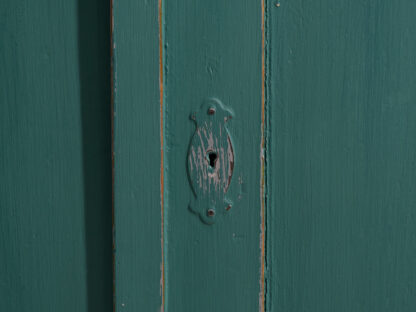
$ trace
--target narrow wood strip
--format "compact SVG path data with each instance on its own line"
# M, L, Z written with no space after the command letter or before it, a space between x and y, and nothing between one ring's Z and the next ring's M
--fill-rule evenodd
M261 64L261 78L262 82L261 87L261 134L260 157L260 195L261 207L260 212L261 220L260 243L260 260L261 264L260 273L260 283L259 306L259 311L263 312L265 307L264 303L265 301L265 72L266 74L265 67L265 0L261 0L261 43L262 47Z
M158 0L158 11L159 33L159 80L160 102L160 169L160 190L161 212L161 298L162 296L161 312L164 312L165 308L165 272L164 249L164 110L164 98L163 85L164 81L163 70L163 5L162 0Z
M161 212L161 190L163 186L161 174L162 159L160 130L163 125L158 125L161 114L160 100L159 27L159 9L158 2L128 1L114 1L113 60L114 126L114 203L115 259L115 301L116 311L159 311L163 305L163 293L161 289L161 265L160 261L163 257L161 247L163 222Z

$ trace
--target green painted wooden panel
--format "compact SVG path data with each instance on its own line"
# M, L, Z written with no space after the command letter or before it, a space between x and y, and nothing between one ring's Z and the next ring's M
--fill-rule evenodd
M96 0L81 1L67 0L42 1L4 0L0 2L0 143L1 147L0 162L0 311L112 311L111 216L111 194L110 75L109 4Z
M144 3L133 1L114 3L114 107L115 215L116 311L122 311L223 311L257 311L261 301L261 208L260 169L262 93L262 49L261 2L242 3L217 1L183 1L176 3L164 1L160 7L155 2ZM234 168L227 196L234 202L229 212L217 202L215 224L207 225L187 207L194 197L188 177L188 149L197 126L190 118L191 113L198 110L207 98L216 98L235 114L227 123L233 144ZM209 199L200 197L201 207L209 203ZM218 105L215 119L221 123ZM217 134L225 130L216 128Z
M113 33L114 124L114 188L115 256L115 303L116 311L159 311L161 304L160 288L161 278L161 243L160 152L159 97L159 68L158 11L157 2L131 1L115 1L113 9L114 26Z
M416 7L410 0L395 3L384 1L297 1L265 2L265 51L262 42L262 2L245 3L230 1L194 1L139 3L134 2L114 3L114 101L116 310L209 311L262 311L264 301L266 311L411 311L416 302L416 271L413 265L416 252L414 207L416 203L415 186L415 81L416 27L412 21ZM224 128L218 128L218 117L207 114L205 106L194 122L188 116L198 110L207 98L216 98L234 113L227 125L232 144L233 173L226 197L234 202L228 213L221 204L224 194L203 193L205 182L225 177L209 170L210 178L203 177L209 158L209 136L198 138L206 130L219 139ZM266 105L266 258L264 264L261 254L262 154L261 145L263 86ZM265 267L265 299L261 295L263 263ZM204 209L215 209L215 219L204 214ZM202 154L193 157L192 151L199 148ZM226 141L210 147L228 146ZM199 161L201 171L193 171ZM191 211L202 212L202 218Z
M198 311L257 311L259 307L261 265L260 260L260 209L261 205L260 186L261 98L262 85L261 12L260 1L199 1L189 0L175 3L166 0L164 8L164 40L165 150L165 261L166 271L165 280L166 311ZM234 204L228 212L216 201L216 222L212 225L203 224L187 207L194 197L188 180L187 167L187 153L196 125L189 117L192 111L198 111L205 99L215 97L234 112L234 117L226 123L233 141L234 159L234 169L227 195ZM204 111L199 111L196 124L202 127L200 119L215 125L215 120ZM221 138L219 130L213 129L213 150ZM193 181L193 185L211 181L202 173L199 181ZM201 147L201 169L205 166L206 151ZM196 197L209 208L209 199ZM219 170L228 166L219 163ZM211 189L205 192L213 192L211 183ZM216 114L220 114L218 106ZM205 134L210 139L209 132Z
M416 5L414 1L333 1L329 0L309 1L280 1L279 7L270 1L268 9L268 46L270 66L269 70L268 103L270 109L268 169L268 222L267 235L269 259L268 305L269 311L287 312L372 311L414 311L416 303L416 191L416 40Z

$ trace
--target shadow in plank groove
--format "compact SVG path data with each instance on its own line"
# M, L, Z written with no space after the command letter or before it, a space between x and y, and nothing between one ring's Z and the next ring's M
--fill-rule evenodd
M84 186L84 200L86 239L88 308L89 312L101 312L112 311L112 248L111 165L111 126L110 97L111 93L110 74L110 1L92 0L78 0L78 44L81 97L83 164Z

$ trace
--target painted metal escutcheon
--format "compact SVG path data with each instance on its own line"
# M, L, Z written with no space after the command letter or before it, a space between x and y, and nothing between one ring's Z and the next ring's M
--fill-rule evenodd
M210 98L203 103L199 112L191 114L191 119L195 121L196 125L196 130L193 136L189 147L188 156L188 176L194 195L189 205L190 210L198 215L203 222L207 224L213 224L218 216L227 212L232 206L232 201L225 196L229 188L234 168L234 151L231 138L226 125L227 121L233 117L232 111L228 109L216 98Z

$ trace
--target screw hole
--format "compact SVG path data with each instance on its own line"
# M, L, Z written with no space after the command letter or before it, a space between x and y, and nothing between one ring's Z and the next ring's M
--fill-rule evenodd
M212 107L208 109L208 114L211 115L215 114L216 111L214 107Z
M209 217L213 217L215 215L215 211L212 209L208 209L207 214Z

